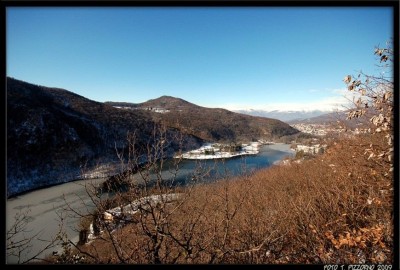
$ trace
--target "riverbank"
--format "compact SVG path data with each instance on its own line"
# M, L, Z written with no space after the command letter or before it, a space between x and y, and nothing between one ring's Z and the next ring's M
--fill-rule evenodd
M257 142L253 142L249 144L233 145L220 144L214 143L215 144L210 143L206 144L199 148L194 150L189 151L180 155L177 155L173 158L179 158L191 160L196 160L219 159L225 159L247 155L254 155L258 154L261 143Z
M382 147L385 142L381 136L375 139L346 140L332 146L324 154L291 166L272 166L245 177L235 177L234 181L222 181L206 185L195 186L191 191L191 195L174 207L164 208L166 215L159 215L158 209L153 208L155 214L126 225L113 235L113 239L102 239L80 247L83 251L95 256L95 260L87 259L86 263L111 263L142 264L155 263L153 254L160 255L158 263L203 264L210 263L210 258L218 258L212 263L221 264L326 264L338 262L345 264L381 264L392 265L395 253L390 249L394 246L393 231L393 178L387 174L391 164L382 166L364 155L366 142ZM159 244L161 248L159 253L152 253L148 247L153 243ZM265 146L263 153L277 151ZM226 256L221 256L221 250L231 252ZM149 230L148 224L160 225Z
M29 192L24 194L20 194L6 201L6 232L14 224L16 215L23 213L27 213L27 222L26 231L18 236L15 240L21 240L24 238L30 238L37 234L40 234L31 241L32 247L21 254L21 259L25 260L34 254L42 250L51 239L55 237L58 232L61 221L60 217L63 216L64 225L64 229L69 238L76 244L79 239L76 231L79 218L66 217L66 209L67 205L78 211L87 211L93 209L94 205L88 197L87 190L103 182L104 178L99 179L83 180L74 181ZM18 258L14 256L7 256L6 261L10 265L18 262ZM61 246L47 250L43 255L43 257L49 253L62 250Z
M59 214L66 213L65 209L68 203L74 209L85 211L93 209L93 204L86 191L86 187L98 187L109 178L98 178L100 179L80 180L49 187L21 194L7 200L6 207L6 229L10 228L14 220L14 216L18 213L29 210L29 220L27 228L30 231L24 235L28 237L45 229L40 235L39 239L49 240L57 234L59 223ZM212 170L208 176L198 182L203 183L211 183L219 177L234 176L264 168L271 166L274 161L282 159L289 154L290 145L278 144L274 145L262 145L259 149L259 153L241 158L231 158L223 161L215 160L182 160L179 167L178 171L174 171L177 160L171 159L164 161L161 175L149 174L149 182L154 181L160 177L167 180L174 179L171 183L178 184L183 184L191 180L198 166L201 166L203 170ZM77 229L78 219L69 217L64 219L68 236L75 243L79 242L79 237ZM32 242L33 245L32 250L29 254L23 254L23 258L28 256L41 249L46 243L36 238ZM139 181L143 178L137 173L130 176L131 181ZM15 263L17 262L15 257L7 257L7 263ZM61 252L61 247L46 251L44 256L53 251Z

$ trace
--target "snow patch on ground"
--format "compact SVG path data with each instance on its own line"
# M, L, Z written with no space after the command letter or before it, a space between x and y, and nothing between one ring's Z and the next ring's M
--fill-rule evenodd
M175 158L192 159L204 160L207 159L224 159L229 158L246 155L255 155L259 153L259 149L261 144L260 142L252 142L249 144L242 144L239 151L227 151L221 150L228 145L219 144L215 144L209 143L205 144L199 148L191 151L189 151L180 155L175 156Z

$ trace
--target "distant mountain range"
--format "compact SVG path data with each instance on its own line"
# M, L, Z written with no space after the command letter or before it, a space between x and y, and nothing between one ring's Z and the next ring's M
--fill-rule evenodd
M287 121L287 123L291 125L298 124L311 124L328 125L341 126L350 129L360 128L360 125L367 126L371 124L369 120L372 116L377 113L373 111L373 107L366 110L365 117L360 118L351 120L347 119L347 114L350 110L329 113L320 115L315 117L308 118L300 120L295 120Z
M330 113L331 111L312 110L308 111L288 111L274 110L270 111L264 110L259 110L249 109L247 110L234 110L234 112L255 116L265 117L277 119L282 121L287 122L295 120L302 120L315 117L326 114Z
M212 109L199 106L178 98L165 96L142 103L111 102L101 103L90 100L67 90L36 85L7 77L7 196L42 187L75 180L86 170L118 161L116 151L126 151L128 145L127 136L128 132L135 132L137 138L135 143L138 149L153 141L152 133L154 129L162 124L166 127L167 138L169 142L166 152L170 156L181 146L186 150L197 148L205 141L235 142L261 139L273 140L301 133L298 130L279 120L236 113L223 109ZM175 139L181 137L182 141Z
M305 123L314 124L330 124L339 121L345 121L347 116L345 111L341 111L339 112L331 112L312 117L301 119L297 119L286 121L286 123L291 124Z

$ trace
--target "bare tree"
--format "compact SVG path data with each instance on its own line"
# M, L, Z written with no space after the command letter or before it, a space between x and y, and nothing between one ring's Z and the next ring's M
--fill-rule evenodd
M379 152L375 150L372 144L365 150L365 154L369 154L369 159L382 160L386 162L393 162L393 142L394 137L393 130L393 100L394 90L393 57L394 56L392 47L393 41L388 41L385 48L376 47L373 53L377 56L378 66L380 73L376 75L368 75L360 71L357 76L347 75L343 80L346 84L349 91L358 93L358 97L354 102L354 108L347 114L347 119L360 119L367 116L372 126L366 126L365 128L368 133L382 133L387 142L387 147ZM393 171L393 164L390 170Z
M60 236L63 232L63 225L62 218L60 221L59 230L56 235L49 240L40 239L43 233L44 233L44 229L32 235L30 234L29 223L31 219L29 215L30 210L29 209L24 212L19 212L15 215L13 223L6 233L6 254L7 258L16 258L18 264L26 264L35 261L45 261L47 260L41 256L46 252L60 244ZM33 244L34 240L38 240L46 244L41 249L37 251L32 252Z
M68 213L82 219L80 231L84 231L85 238L77 244L67 239L66 243L74 248L74 252L67 251L60 263L70 262L111 263L137 264L144 263L162 264L181 263L220 263L250 251L248 246L238 247L232 243L242 243L237 239L236 216L240 212L246 211L243 207L246 196L242 196L236 188L232 189L229 183L232 177L226 168L218 175L221 179L215 183L215 189L210 188L210 184L202 185L204 178L209 176L219 163L207 164L200 161L188 176L184 184L180 183L179 175L184 139L181 133L173 132L161 126L156 126L145 145L139 144L135 132L127 134L127 151L119 149L117 154L124 171L109 178L105 183L104 193L91 183L85 186L89 201L84 211L78 211L67 203ZM249 176L239 191L246 193L253 189ZM268 244L269 237L259 245ZM176 158L168 159L174 152Z
M83 198L79 199L88 206L78 212L66 201L66 209L70 216L81 218L83 225L79 228L84 236L80 243L87 242L89 236L105 243L113 250L112 254L108 254L108 261L104 261L101 250L94 245L90 250L69 240L66 241L80 253L85 254L92 262L137 263L149 262L154 263L176 262L181 259L183 255L190 257L191 251L192 231L182 239L172 229L174 225L174 214L182 208L192 195L195 183L199 183L210 171L213 167L206 167L199 163L195 170L191 173L183 186L178 181L184 138L182 133L169 130L162 126L155 126L145 145L138 143L136 133L132 132L127 134L127 149L117 150L117 155L120 160L122 172L107 179L100 189L92 184L84 185L90 202L84 202ZM119 229L127 225L133 226L132 232L135 236L137 243L133 243L127 240ZM200 214L192 220L189 226L193 231ZM178 153L168 165L166 161L173 153ZM69 262L66 258L61 262ZM176 247L181 250L176 252Z

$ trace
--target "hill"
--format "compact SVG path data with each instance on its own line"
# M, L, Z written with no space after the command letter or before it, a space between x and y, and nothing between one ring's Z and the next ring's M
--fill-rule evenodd
M168 96L162 96L162 97L138 104L114 102L107 102L107 104L123 109L142 110L149 111L152 118L155 121L180 130L184 132L208 141L234 142L241 141L249 141L262 139L267 140L278 140L282 137L299 133L298 130L279 120L268 118L251 116L230 111L225 109L217 108L210 108L202 107L179 98Z
M175 97L165 96L142 103L110 102L102 103L91 100L64 89L35 85L11 78L7 78L7 194L10 196L37 188L72 181L94 173L95 169L101 167L105 168L100 176L109 176L118 172L118 157L117 152L127 151L128 142L127 138L128 132L135 132L136 140L134 146L138 149L152 143L154 130L161 125L165 126L168 140L167 155L171 156L181 145L184 151L198 147L205 141L236 142L262 139L273 140L299 133L299 131L278 120L240 114L221 109L205 108ZM182 137L182 144L178 141L177 137Z
M80 177L84 169L89 171L99 165L105 165L117 162L116 150L120 151L127 146L127 131L136 131L137 145L143 145L151 141L151 137L155 124L148 112L141 110L120 110L106 104L93 101L63 89L45 87L31 84L7 77L7 192L9 196L36 188L70 181ZM192 136L184 136L184 148L189 149L201 145L201 140ZM178 142L172 142L169 150L171 154L178 148ZM176 130L168 129L171 139Z

